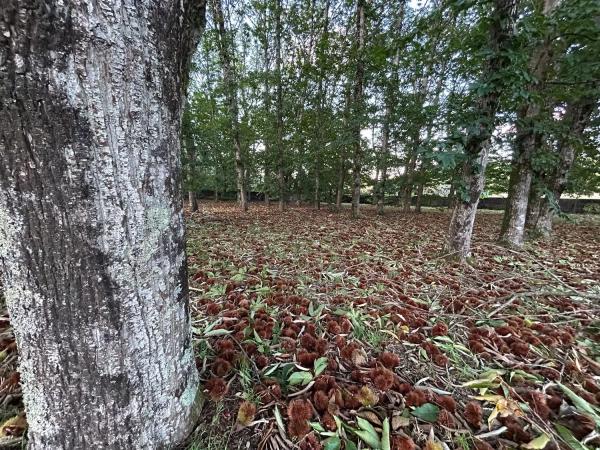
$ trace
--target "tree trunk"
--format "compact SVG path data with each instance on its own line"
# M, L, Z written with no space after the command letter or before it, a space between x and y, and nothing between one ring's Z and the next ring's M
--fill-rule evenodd
M243 212L248 210L248 202L246 188L245 166L243 156L243 152L240 133L238 99L237 98L237 81L232 60L232 55L233 49L230 49L229 40L225 26L224 18L221 0L211 0L213 17L219 36L218 41L219 55L225 87L230 125L235 152L235 164L237 180L238 201Z
M268 36L265 35L263 41L264 76L263 103L265 122L269 122L269 118L271 111L271 101L269 81L269 43ZM267 128L265 125L264 130L263 141L265 149L264 176L264 200L266 205L270 206L270 198L269 194L271 191L270 172L271 142L271 137L269 132L267 132ZM266 28L267 20L265 15L264 23Z
M451 183L447 199L447 209L453 209L455 200L455 187L451 179Z
M353 114L352 123L354 145L353 162L353 176L352 209L351 214L353 218L357 218L359 213L361 186L362 147L361 142L362 117L364 113L363 108L364 61L365 25L364 0L357 0L356 19L356 34L357 56L353 96L353 106L352 110Z
M339 167L337 184L336 191L336 208L339 212L341 209L343 197L343 193L345 180L346 169L345 164L345 152L343 152L340 161Z
M519 248L523 246L527 208L533 173L531 162L535 150L541 138L540 133L535 131L535 126L538 120L541 109L539 94L544 87L547 74L551 64L551 38L547 37L532 56L529 62L529 66L535 81L528 87L532 100L519 111L517 136L515 143L512 167L509 184L509 191L499 240L510 247ZM543 14L549 15L556 4L556 0L544 0Z
M192 213L197 211L198 209L198 203L196 195L197 194L193 191L189 191L188 194L188 200L190 211Z
M203 24L204 6L202 1L139 0L134 4L85 0L54 2L28 2L4 0L0 22L0 149L0 263L4 291L19 350L21 380L29 428L29 449L172 448L185 439L195 424L201 395L191 340L180 175L180 121L187 66Z
M390 123L392 119L393 109L396 105L397 101L398 79L398 68L400 56L400 47L396 47L396 49L392 63L392 75L386 87L385 112L382 127L382 144L380 164L380 180L377 187L377 215L384 215L384 210L386 186L388 177L390 127ZM399 7L399 11L395 23L398 35L401 36L405 9L405 1L401 1Z
M567 185L568 175L575 159L575 147L582 138L585 130L597 106L597 99L587 97L577 102L569 104L563 118L569 126L568 131L561 140L558 147L558 161L545 181L546 190L554 197L550 199L548 194L541 197L537 216L533 228L535 233L544 236L550 235L552 231L553 219L556 215L560 198Z
M422 198L424 190L424 184L423 182L419 182L417 186L417 192L416 199L415 212L417 213L421 213L421 208Z
M315 173L315 181L314 202L314 207L317 211L321 209L320 198L320 175L318 165L317 165Z
M279 211L285 210L287 200L286 198L287 192L285 180L285 158L283 144L283 93L281 68L282 64L281 49L282 30L281 15L281 8L282 10L281 0L276 0L275 5L275 39L276 61L276 121L277 153L279 196Z
M501 79L497 78L499 72L509 65L509 60L506 54L512 38L514 20L516 13L517 0L494 0L494 10L489 32L489 44L493 53L486 63L483 76L483 81L488 87L487 92L479 97L475 106L478 117L478 129L467 136L465 147L465 161L463 165L462 184L461 188L463 195L459 195L451 219L447 244L447 251L451 252L462 260L469 256L472 232L478 203L485 183L485 171L488 160L490 141L495 125L500 95L504 88Z
M414 180L414 172L416 167L418 143L414 143L414 151L407 155L407 162L405 166L405 171L402 189L402 200L401 198L402 210L404 212L410 212L411 207L412 195Z

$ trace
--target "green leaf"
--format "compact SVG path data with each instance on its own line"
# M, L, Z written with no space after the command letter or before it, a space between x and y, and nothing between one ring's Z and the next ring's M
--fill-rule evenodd
M496 388L500 386L501 382L501 376L505 374L505 371L499 370L490 370L481 374L481 378L463 383L460 387L469 387L474 389L481 388Z
M314 430L320 432L324 432L326 431L320 423L316 422L309 422L309 423Z
M433 423L436 422L439 414L439 407L430 403L426 403L421 406L414 409L411 414L416 417L427 422Z
M279 410L278 406L275 406L275 417L279 430L284 437L285 435L285 428L282 417Z
M357 417L357 423L361 430L355 430L355 434L360 437L361 440L374 449L378 449L382 446L378 434L370 422L360 417Z
M314 365L314 373L315 377L319 376L327 367L328 363L328 358L326 357L322 357L315 360Z
M390 428L389 419L386 417L383 422L382 430L381 447L382 450L391 450L390 435Z
M288 383L293 386L294 385L300 385L304 386L311 382L313 378L313 375L309 372L293 372L288 379Z
M528 443L523 445L522 444L522 448L527 449L533 449L540 450L546 447L546 446L550 441L551 443L551 438L546 434L544 433L539 436Z
M577 440L574 436L569 429L559 424L554 424L557 431L561 437L569 447L573 450L590 450L589 448Z
M361 440L371 448L373 449L377 449L380 447L380 443L379 438L378 436L363 430L356 430L355 433Z
M345 449L346 450L358 450L358 449L355 443L351 441L346 439L345 441L344 439Z
M592 405L560 382L556 382L559 386L565 393L579 410L588 414L592 417L595 422L597 427L600 427L600 416L596 412Z
M332 436L324 441L323 444L323 449L326 450L340 450L341 448L341 441L339 437L337 436ZM348 448L347 445L346 448Z

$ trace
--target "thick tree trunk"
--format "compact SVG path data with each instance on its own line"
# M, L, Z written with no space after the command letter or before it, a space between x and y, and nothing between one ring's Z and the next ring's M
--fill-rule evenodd
M509 191L499 240L507 246L518 248L522 247L524 240L527 207L533 174L531 162L535 150L541 138L540 133L535 131L535 126L542 108L538 96L544 85L547 74L551 64L551 48L552 40L548 36L531 57L529 64L530 69L535 80L529 87L532 100L519 111L518 124L518 131L515 143L512 167L509 184ZM556 0L545 0L543 11L545 15L549 15L557 2Z
M211 0L213 17L219 36L218 41L219 53L226 93L230 125L235 152L235 165L237 180L238 201L243 212L248 210L248 201L246 187L245 167L240 134L239 115L237 92L237 81L232 60L232 50L230 47L225 24L221 0Z
M531 166L531 161L536 145L536 135L533 131L523 130L523 126L519 125L516 139L511 172L509 183L509 189L500 236L500 241L504 244L510 247L518 248L523 245L527 208L533 174ZM527 120L522 115L520 120Z
M542 194L539 189L534 187L534 182L533 180L532 185L529 196L527 208L525 228L530 230L536 222L539 215L540 208L541 202L540 204ZM534 180L536 177L534 173Z
M450 224L447 245L447 250L462 260L470 256L470 244L477 206L484 186L486 169L489 152L490 139L495 128L496 114L499 104L499 98L504 87L501 82L496 79L498 72L504 69L509 63L506 51L512 38L513 24L516 13L517 0L494 0L494 11L490 28L489 44L493 54L487 62L484 71L483 80L489 87L488 92L478 98L475 109L479 118L478 129L467 136L465 147L465 161L463 165L462 183L461 190L463 191L454 208Z
M361 136L363 109L364 60L363 56L365 40L365 17L364 4L365 0L357 0L356 19L356 34L357 56L352 105L353 116L352 120L353 144L354 148L353 159L353 179L352 202L352 208L351 212L352 218L357 218L359 213L361 186L362 147Z
M21 379L29 429L30 449L171 448L186 438L195 423L200 392L191 339L180 179L180 125L183 90L188 62L203 21L203 2L158 0L118 1L67 0L59 2L4 0L0 20L0 216L0 263L3 287L19 349Z

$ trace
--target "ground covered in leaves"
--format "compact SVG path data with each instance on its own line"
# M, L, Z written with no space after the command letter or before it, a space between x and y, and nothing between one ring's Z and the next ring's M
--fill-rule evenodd
M366 449L401 450L545 448L594 449L600 445L600 225L589 221L559 223L552 239L535 242L519 253L495 245L501 215L483 212L477 218L472 258L466 266L447 259L442 247L450 216L444 210L405 215L392 208L383 219L366 206L361 219L351 221L348 212L314 211L308 208L291 208L283 213L255 203L247 214L239 213L234 204L208 202L188 219L188 249L195 348L206 399L202 422L188 447L195 450L256 449ZM2 370L0 374L0 407L18 407L19 387L14 374L15 353L7 321L0 322Z

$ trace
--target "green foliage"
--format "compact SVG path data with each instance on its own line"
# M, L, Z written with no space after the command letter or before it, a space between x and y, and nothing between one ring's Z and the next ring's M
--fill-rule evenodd
M541 10L541 2L521 1L515 36L509 46L495 53L488 43L489 28L493 21L493 2L458 1L414 3L402 0L366 2L366 46L363 54L357 55L355 2L337 0L293 1L281 5L282 29L282 129L283 177L290 197L305 201L313 200L318 185L320 198L333 203L340 179L343 193L350 193L352 161L353 127L358 123L362 129L362 190L380 189L387 195L397 195L402 186L421 185L437 188L451 184L463 162L466 141L470 137L485 139L490 129L495 131L487 173L487 192L494 193L506 192L516 125L534 132L540 137L532 165L542 185L559 163L557 149L567 142L578 149L566 190L581 195L600 191L600 175L597 168L600 129L597 112L576 142L563 113L567 105L585 98L598 98L600 73L600 21L600 5L595 0L571 0L562 2L548 15ZM275 0L249 0L232 4L224 4L237 81L240 131L249 189L277 197L279 158L276 126L278 73L275 66ZM233 193L236 188L233 143L230 139L227 100L219 66L214 24L209 23L196 58L182 128L184 179L186 189ZM543 42L550 42L551 57L545 78L540 80L530 62L531 56ZM352 101L356 63L360 55L365 63L365 104L355 108ZM473 106L490 91L500 95L500 110L497 117L481 117ZM494 54L507 62L505 69L483 76L486 65ZM518 113L527 105L539 106L539 113L518 123ZM415 160L412 178L405 175L410 159ZM389 132L386 152L382 144L385 126ZM380 184L384 167L388 181Z

